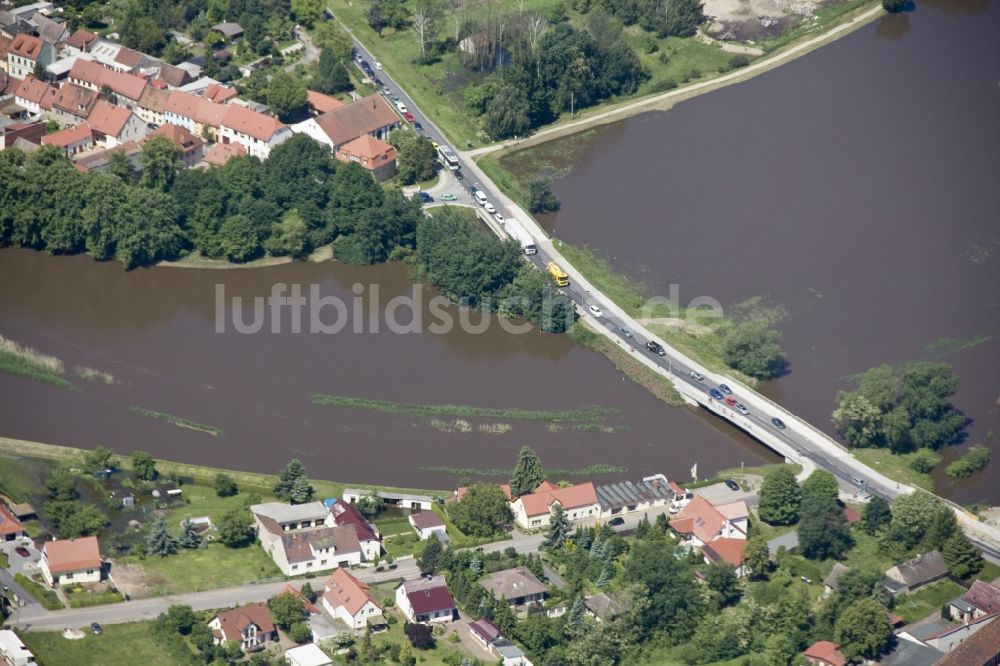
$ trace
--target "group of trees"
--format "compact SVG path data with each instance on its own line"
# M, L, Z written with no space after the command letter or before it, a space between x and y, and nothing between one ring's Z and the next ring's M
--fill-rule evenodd
M501 240L482 231L468 212L461 209L446 207L421 224L416 233L417 260L424 274L448 296L463 305L499 312L503 315L524 317L546 332L565 332L575 320L575 311L570 300L562 294L538 271L523 261L521 247L513 240Z
M834 476L824 470L816 470L799 486L792 471L785 465L768 470L761 488L758 513L762 521L777 525L787 525L799 523L798 531L800 552L805 556L812 559L838 558L852 545L842 506L839 502L837 482ZM760 574L760 565L751 568Z
M152 522L146 541L146 549L149 554L164 557L178 552L178 547L188 549L197 549L206 544L204 540L191 521L186 519L182 522L180 530L176 537L170 534L164 518L160 516Z
M395 131L390 136L389 142L397 149L396 170L396 177L402 185L410 185L433 178L441 166L437 159L437 153L430 138L408 131Z
M289 502L293 504L301 504L313 501L315 492L305 473L305 466L297 459L292 459L281 472L278 479L273 488L274 495L280 500Z
M950 401L960 382L946 363L918 362L895 368L885 365L867 371L860 377L856 391L837 393L838 408L833 412L833 418L845 439L854 447L889 447L893 452L902 453L923 448L938 449L959 439L966 421L965 417L953 407Z
M764 321L745 321L737 324L727 331L723 340L723 360L728 366L757 379L771 379L783 373L787 367L787 359L780 345L781 334Z
M582 7L593 6L603 9L617 18L626 26L638 24L645 30L654 33L659 37L673 36L684 37L692 36L699 25L706 20L701 0L585 0L576 3Z

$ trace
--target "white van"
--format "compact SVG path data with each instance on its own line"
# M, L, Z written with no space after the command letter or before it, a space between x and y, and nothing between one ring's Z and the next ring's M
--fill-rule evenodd
M480 190L476 190L474 196L475 200L479 205L484 206L488 201L485 193Z

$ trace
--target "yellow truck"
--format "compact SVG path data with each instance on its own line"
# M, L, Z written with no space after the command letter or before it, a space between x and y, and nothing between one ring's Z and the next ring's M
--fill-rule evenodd
M551 261L547 263L547 269L549 273L554 280L557 286L564 287L569 285L568 275L556 264Z

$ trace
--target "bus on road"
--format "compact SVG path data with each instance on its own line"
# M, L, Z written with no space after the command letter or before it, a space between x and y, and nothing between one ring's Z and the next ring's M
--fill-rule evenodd
M568 276L558 265L551 261L549 261L546 266L549 273L558 287L565 287L569 285L569 281Z
M446 145L441 144L438 147L439 160L449 171L457 171L460 167L457 157L451 149Z

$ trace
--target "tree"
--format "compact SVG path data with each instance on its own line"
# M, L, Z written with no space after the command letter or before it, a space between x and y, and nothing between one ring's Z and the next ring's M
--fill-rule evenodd
M49 501L43 507L43 512L54 525L58 534L64 538L72 538L95 534L101 531L108 522L107 517L95 506L91 504L84 504L73 501Z
M183 168L183 164L180 149L165 136L155 136L146 142L142 147L139 159L143 166L142 175L140 181L143 186L165 191L170 189L178 172Z
M649 537L652 532L652 527L648 519L648 515L644 513L642 517L636 526L635 535L636 539L644 539Z
M298 21L310 27L319 22L323 19L324 5L321 0L291 0L291 8L292 12Z
M584 599L582 594L577 594L567 614L566 623L565 623L567 631L571 635L580 635L586 628L586 608Z
M766 540L763 535L755 534L748 539L744 552L746 560L746 565L749 570L751 579L756 580L766 579L770 568L770 555Z
M52 472L46 480L46 487L51 499L59 501L66 501L75 499L79 496L75 488L76 482L76 478L68 468L59 467Z
M980 571L984 565L984 561L981 552L975 547L962 530L956 529L952 535L944 542L941 552L952 576L961 579L969 579Z
M888 501L876 494L864 507L862 511L861 524L865 532L871 535L876 534L891 523L892 517L891 509Z
M292 504L303 504L312 501L314 497L314 489L305 476L299 477L294 481L290 497Z
M305 622L300 621L290 625L288 633L289 636L295 643L302 644L310 642L312 638L312 631L309 625Z
M546 548L555 549L561 548L571 528L568 520L565 515L561 505L557 504L551 517L549 526L544 544Z
M280 627L287 630L292 624L303 621L307 617L303 602L298 596L290 592L286 592L272 597L267 602L270 615L273 622Z
M917 491L913 493L905 494L897 498L891 505L892 519L885 539L889 543L896 543L905 550L915 547L923 538L938 507L938 503L932 494Z
M307 99L306 85L302 80L280 69L270 80L266 89L266 97L268 105L283 121L298 113L305 107Z
M907 456L908 465L917 472L927 474L940 462L941 458L939 454L930 449L921 449Z
M232 477L227 474L220 472L215 476L213 484L217 496L222 497L229 497L238 494L239 490L237 483Z
M523 88L512 83L508 83L500 88L492 100L488 103L484 119L484 129L489 136L495 139L506 139L524 134L531 127L530 110L530 103L527 94Z
M241 263L249 260L258 255L262 249L257 229L253 222L248 216L241 214L228 216L223 223L219 234L221 250L225 257L231 261Z
M734 568L725 563L712 563L705 570L705 580L710 590L714 591L719 606L724 607L732 604L739 600L742 593Z
M926 549L931 550L938 550L942 549L946 541L959 529L954 512L949 508L945 506L939 506L933 515L923 538L922 542Z
M438 171L440 164L437 159L437 154L432 142L426 137L417 135L407 131L395 131L390 136L390 142L397 150L397 176L402 184L407 185L431 179Z
M462 532L474 536L488 537L502 532L511 524L513 517L506 496L498 484L477 484L469 487L461 500L451 507L449 512L452 519Z
M436 37L439 29L441 12L437 3L433 0L419 0L413 12L412 21L413 32L420 48L422 62L428 62L427 47Z
M551 190L551 181L543 178L534 178L529 183L529 208L532 213L545 213L557 211L561 205L559 201Z
M136 451L131 454L130 459L132 470L136 477L141 480L147 481L151 481L156 479L158 475L155 465L155 461L150 454L144 451Z
M244 508L235 508L228 511L221 516L217 525L219 540L228 547L233 548L243 547L251 543L255 535L253 519L249 511Z
M203 542L203 538L196 530L193 523L189 519L185 519L182 523L181 528L181 532L177 543L182 547L188 549L192 549L199 548Z
M300 588L300 593L311 603L315 603L318 597L317 593L312 587L310 583L307 581L302 584Z
M843 511L838 502L838 493L836 480L828 471L816 470L805 481L802 488L802 498L798 533L800 550L805 557L813 559L839 558L850 545L850 538L846 530L846 522Z
M536 453L529 446L521 446L510 483L511 493L514 497L529 494L545 480L545 473L540 460Z
M177 553L177 541L168 533L165 521L163 517L159 517L153 523L146 541L149 553L163 557Z
M158 619L158 623L169 632L183 635L187 635L191 634L193 626L198 622L198 618L191 607L186 605L171 605L165 613L161 613Z
M385 506L385 501L381 496L377 490L372 488L368 494L358 499L356 503L356 508L367 518L372 519L381 514Z
M759 379L767 379L775 377L783 371L786 365L786 357L780 346L780 333L768 327L767 323L754 321L737 324L726 334L723 346L723 360L729 366L746 374Z
M102 471L106 469L115 469L118 464L118 460L113 451L104 447L99 446L93 450L84 454L84 464L88 471Z
M913 0L882 0L882 7L889 13L897 13L905 11L913 6Z
M704 611L701 595L689 564L674 557L671 549L663 547L663 544L650 541L637 541L632 546L622 574L624 581L641 584L646 588L648 605L637 620L645 631L660 629L674 641L681 642L689 638Z
M348 71L343 60L337 57L333 50L325 47L321 50L316 74L312 83L312 88L322 93L331 94L350 91L353 87Z
M770 469L766 474L760 492L758 510L759 517L766 522L776 525L788 525L797 521L801 499L801 492L794 474L788 466L782 465Z
M946 469L946 474L951 477L956 478L966 478L972 475L986 467L990 461L991 453L989 449L983 446L973 446L967 451L965 455L949 464Z
M846 608L837 620L834 632L834 639L843 655L849 660L874 659L887 647L893 638L892 629L888 622L886 608L873 599L867 598L856 601Z
M305 476L305 466L297 459L292 459L281 473L278 480L273 488L273 494L281 500L287 501L290 497L293 485L298 478Z
M309 240L308 227L298 210L293 208L284 213L280 222L271 225L271 235L265 242L264 247L267 252L275 256L290 256L297 259L307 256L310 245Z
M426 545L417 560L422 575L430 575L436 572L440 564L443 552L443 548L441 543L433 534L427 541Z
M408 622L404 624L404 632L413 648L424 650L429 650L434 648L435 644L435 640L433 636L433 630L431 626L424 624L413 624Z

